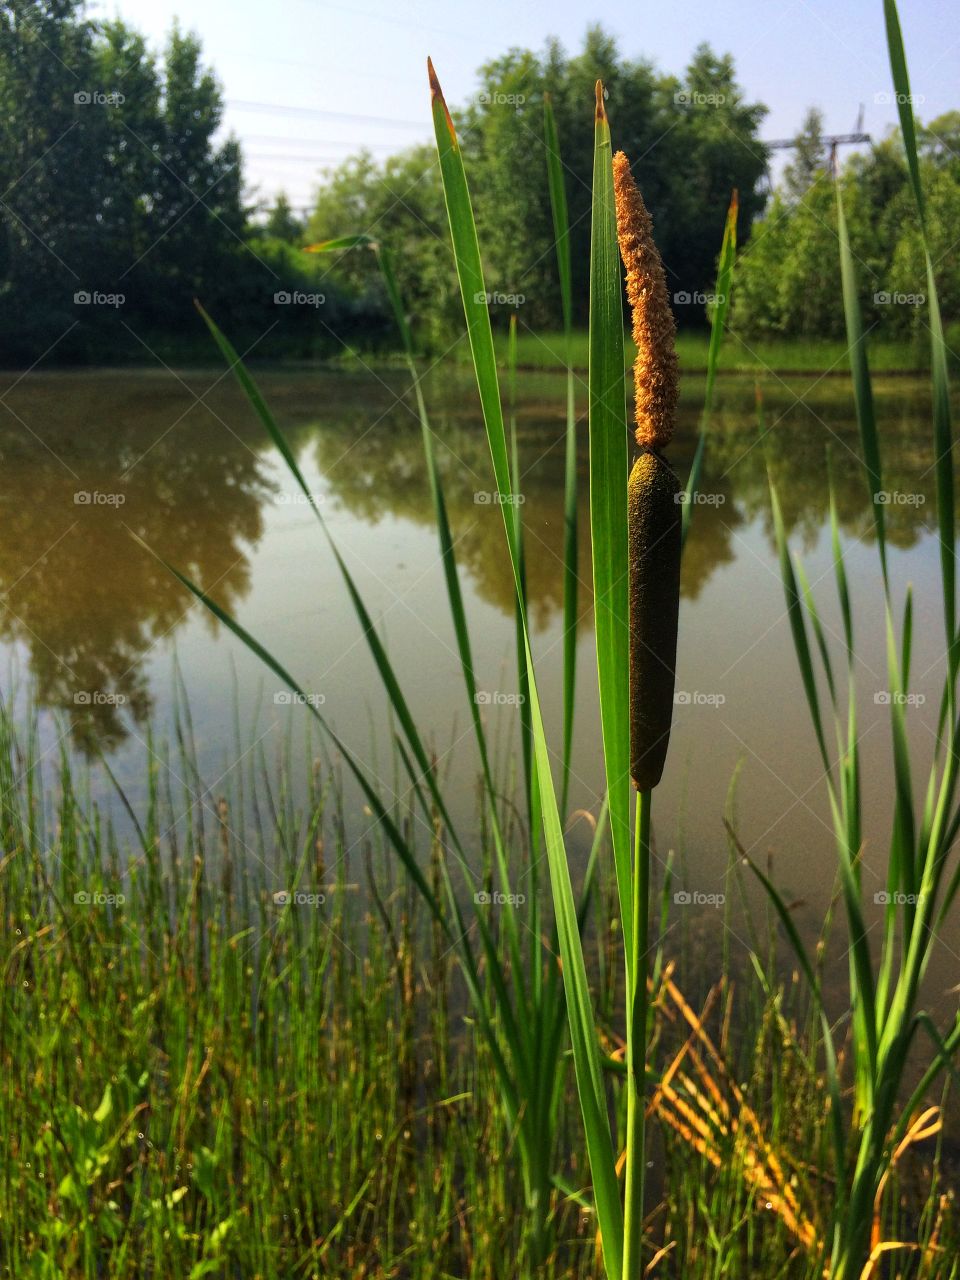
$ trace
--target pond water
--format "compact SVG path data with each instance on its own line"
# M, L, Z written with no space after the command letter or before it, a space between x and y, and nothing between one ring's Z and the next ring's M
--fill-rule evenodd
M231 377L215 370L3 373L0 445L4 474L0 561L6 679L32 685L41 706L71 725L75 746L93 733L135 804L144 797L148 722L160 737L169 728L175 657L190 701L201 772L213 783L235 766L234 713L263 750L308 711L284 703L284 688L196 604L159 561L164 559L200 583L314 692L343 739L393 786L384 696L329 546ZM882 889L892 792L880 582L849 381L809 375L763 379L763 444L758 443L757 387L751 378L721 377L703 481L684 564L675 726L668 767L654 807L658 851L675 849L687 888L704 896L722 892L729 851L721 815L737 769L737 826L746 850L771 863L806 929L816 929L832 892L835 858L821 775L792 646L772 533L766 462L776 475L792 546L801 552L841 671L840 620L831 568L826 460L829 446L855 613L865 794L864 882L871 925L881 920L871 894ZM448 772L451 809L467 829L475 829L477 763L445 592L415 410L401 371L264 370L257 379L293 446L324 519L385 638L412 708ZM507 777L517 722L512 583L472 379L455 371L431 374L426 384L465 595L485 713L499 728L498 759ZM894 588L900 602L908 581L915 592L914 690L924 699L908 713L918 779L930 760L944 663L929 396L921 380L889 377L875 385L885 458ZM519 378L517 414L534 644L550 736L560 750L564 379L530 373ZM596 810L602 783L589 574L585 384L580 382L580 607L576 735L570 805ZM682 477L690 464L703 384L689 376L672 457ZM949 929L932 981L940 993L959 981L960 928ZM346 798L364 831L359 795Z

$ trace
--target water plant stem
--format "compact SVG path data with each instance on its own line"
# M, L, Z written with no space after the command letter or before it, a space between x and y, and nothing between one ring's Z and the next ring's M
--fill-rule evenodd
M645 1157L645 1096L647 1033L647 974L646 953L648 949L650 833L652 799L650 790L637 790L636 804L633 877L633 946L629 974L627 1041L627 1113L623 1280L639 1280L642 1274L642 1254Z

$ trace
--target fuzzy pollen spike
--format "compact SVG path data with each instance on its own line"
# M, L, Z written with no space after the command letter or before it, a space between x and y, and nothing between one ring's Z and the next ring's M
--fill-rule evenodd
M675 345L675 324L669 302L662 260L654 242L652 222L630 169L629 161L622 151L612 157L619 247L626 272L626 290L632 313L632 333L638 352L634 365L636 440L641 447L662 450L670 441L674 428L678 395L679 373Z
M638 350L634 368L637 443L642 448L628 479L629 636L631 777L639 792L648 792L659 783L664 768L672 725L679 612L682 529L681 486L662 453L673 433L678 395L678 364L675 347L675 328L661 259L653 239L652 223L624 154L619 151L612 159L619 247L626 272L626 290L632 313L633 337Z

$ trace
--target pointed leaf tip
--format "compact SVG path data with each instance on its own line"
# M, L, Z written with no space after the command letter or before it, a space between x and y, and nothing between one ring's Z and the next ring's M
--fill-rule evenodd
M595 118L597 123L603 122L606 118L604 102L604 89L602 81L598 79L595 86L596 98L596 113Z
M457 137L455 128L444 98L443 93L430 56L427 63L431 95L431 101L435 108L438 103L442 108L453 145L457 147Z

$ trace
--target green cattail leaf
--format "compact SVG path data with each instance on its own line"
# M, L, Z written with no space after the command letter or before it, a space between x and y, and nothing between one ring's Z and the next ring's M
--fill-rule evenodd
M591 245L589 362L590 503L596 639L602 738L610 812L610 822L626 954L631 956L633 931L630 814L629 648L630 642L627 484L629 468L624 369L622 267L618 243L610 129L603 103L603 90L598 81L595 132Z
M566 814L573 740L576 666L576 642L578 598L578 487L575 388L572 349L572 282L568 210L558 134L550 96L545 94L545 136L548 182L555 238L565 341L567 401L565 456L563 619L563 694L564 716L563 772L561 788L561 812Z

